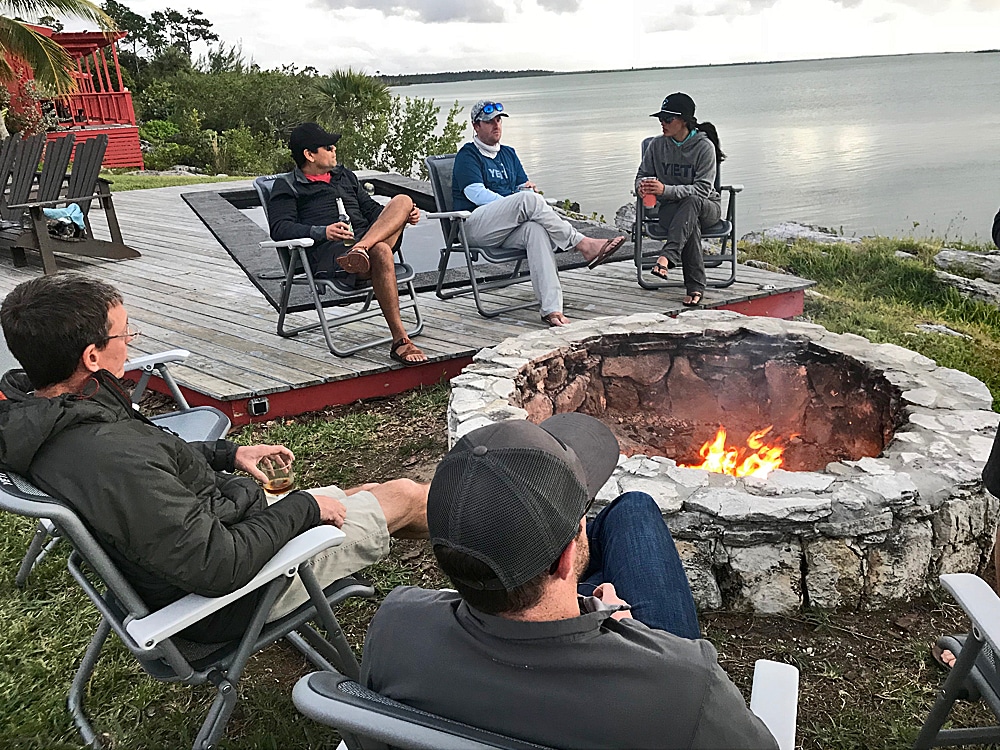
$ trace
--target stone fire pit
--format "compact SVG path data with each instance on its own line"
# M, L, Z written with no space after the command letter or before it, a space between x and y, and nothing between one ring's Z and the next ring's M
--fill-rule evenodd
M675 318L650 314L576 322L569 327L530 332L482 352L454 381L449 408L450 440L487 423L508 419L541 420L556 412L581 411L602 419L617 433L623 453L614 475L598 496L598 509L623 491L642 490L654 496L675 538L700 608L790 612L804 606L866 608L917 596L936 586L940 573L983 570L992 547L1000 503L983 488L980 476L1000 417L991 410L992 395L980 381L906 349L848 334L836 335L817 325L717 311L694 311ZM739 478L678 466L698 461L698 449L722 424L737 443L752 431L775 425L771 433L787 443L784 466L764 478Z

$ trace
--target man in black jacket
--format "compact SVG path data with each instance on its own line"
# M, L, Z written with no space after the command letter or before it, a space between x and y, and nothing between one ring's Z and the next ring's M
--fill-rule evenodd
M275 181L269 201L268 214L270 233L273 240L312 238L316 243L306 251L309 262L316 276L327 277L345 271L351 284L355 278L371 279L373 290L393 337L390 353L394 360L410 365L426 361L426 356L407 336L400 315L393 251L400 240L406 223L417 224L421 215L410 197L403 195L394 196L384 208L369 196L353 173L337 162L335 145L341 135L329 133L315 123L305 123L296 127L290 135L289 144L296 167L291 174L291 180L279 179ZM339 219L338 197L350 221L350 226ZM350 247L344 243L360 237Z
M0 306L0 321L10 351L25 369L8 372L0 383L0 464L27 476L45 491L70 503L145 601L154 610L193 592L216 598L246 585L287 541L316 524L331 523L345 531L346 540L313 558L314 569L323 586L374 562L388 551L388 536L426 537L426 487L404 479L342 491L335 487L293 492L270 504L256 481L228 473L238 468L263 481L256 463L271 453L293 460L292 452L282 445L239 446L227 440L189 444L138 415L121 383L128 343L140 334L130 322L119 291L107 284L78 274L63 273L29 280L11 291ZM240 636L258 600L251 594L184 632L188 638L213 642ZM268 618L277 620L309 599L298 580L279 597Z
M995 217L992 228L992 237L995 244L1000 249L1000 210Z

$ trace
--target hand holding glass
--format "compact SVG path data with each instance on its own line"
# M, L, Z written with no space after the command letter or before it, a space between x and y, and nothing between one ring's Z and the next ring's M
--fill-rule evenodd
M291 463L287 461L285 457L279 454L272 454L263 458L258 462L257 466L267 479L263 486L264 491L271 495L282 495L294 490L294 475Z
M651 192L646 192L652 182L655 181L655 178L644 178L641 185L642 199L643 206L650 209L656 205L656 195Z

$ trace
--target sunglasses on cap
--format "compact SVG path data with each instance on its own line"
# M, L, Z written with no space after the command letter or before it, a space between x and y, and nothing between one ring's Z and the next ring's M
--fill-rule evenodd
M481 111L482 114L490 115L496 113L502 113L504 110L502 103L498 102L486 102Z

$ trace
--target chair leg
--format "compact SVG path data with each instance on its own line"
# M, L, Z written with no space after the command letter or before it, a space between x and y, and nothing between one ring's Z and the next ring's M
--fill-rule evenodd
M212 750L216 748L224 732L238 701L238 692L234 684L220 672L214 671L209 674L209 680L217 687L217 694L206 718L201 727L193 745L193 750Z
M67 705L85 746L93 748L102 748L103 744L87 718L84 708L84 695L88 684L98 660L104 644L111 631L111 626L107 619L102 617L97 629L82 659L79 667L73 679L67 699Z
M943 744L939 733L962 689L964 682L985 643L970 635L967 639L941 690L913 746L913 750L925 750Z
M24 589L31 571L41 557L46 540L48 537L48 529L41 521L37 526L31 541L17 573L15 579L15 585L19 588Z
M310 565L302 565L299 570L299 575L317 610L317 618L327 632L327 640L337 653L342 667L342 673L356 681L360 674L360 666L348 641L332 610L331 606L324 593Z

